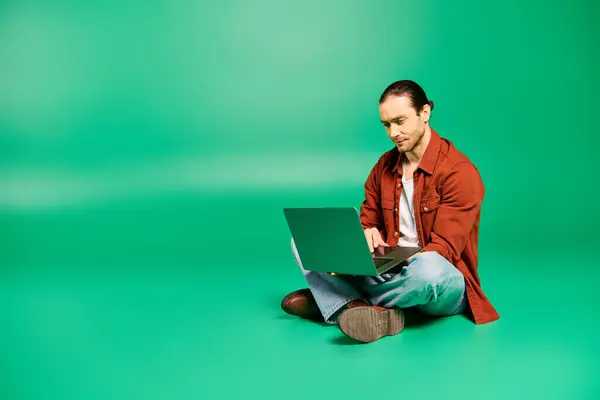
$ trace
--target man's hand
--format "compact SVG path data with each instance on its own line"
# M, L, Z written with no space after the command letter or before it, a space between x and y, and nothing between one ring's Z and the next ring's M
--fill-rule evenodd
M377 228L369 228L364 230L365 236L371 253L374 253L375 248L377 248L381 246L386 247L390 246L383 240L379 231Z

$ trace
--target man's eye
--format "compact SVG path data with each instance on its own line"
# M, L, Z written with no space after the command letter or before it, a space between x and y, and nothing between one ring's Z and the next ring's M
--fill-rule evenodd
M383 125L387 128L391 125L388 123L383 123Z

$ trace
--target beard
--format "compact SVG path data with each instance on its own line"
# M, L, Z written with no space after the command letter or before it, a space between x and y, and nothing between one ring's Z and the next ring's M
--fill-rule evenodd
M425 133L425 128L421 128L423 129L413 131L409 136L409 138L401 143L400 144L396 143L396 147L400 153L405 153L410 152L419 145Z

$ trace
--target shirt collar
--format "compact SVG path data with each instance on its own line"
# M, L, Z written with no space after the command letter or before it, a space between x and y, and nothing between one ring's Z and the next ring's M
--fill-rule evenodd
M418 168L431 175L433 173L437 159L439 154L441 143L441 138L437 132L431 127L431 135L430 140L419 165ZM396 167L397 172L401 175L403 174L402 165L402 155L399 155L397 160Z

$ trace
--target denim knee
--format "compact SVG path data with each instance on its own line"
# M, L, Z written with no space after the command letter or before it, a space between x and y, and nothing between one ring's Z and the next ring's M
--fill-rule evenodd
M464 279L461 272L447 260L436 252L425 252L417 255L410 261L408 266L411 278L418 282L424 287L430 287L439 285L441 283L445 282L452 286L457 285L456 289L460 290L464 289ZM453 289L449 287L448 289Z
M291 238L291 248L294 259L297 265L305 276L310 273L316 274L318 272L313 272L305 270L302 263L293 238Z
M293 238L291 238L291 250L295 261L298 266L302 269L303 269L295 243L295 242Z

